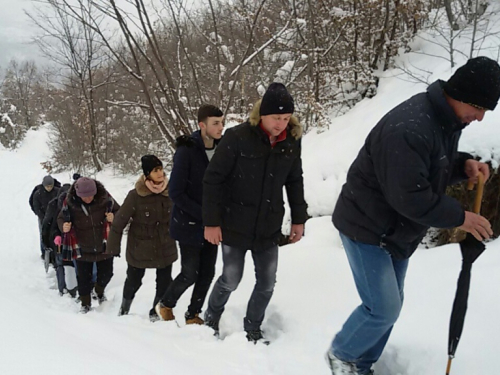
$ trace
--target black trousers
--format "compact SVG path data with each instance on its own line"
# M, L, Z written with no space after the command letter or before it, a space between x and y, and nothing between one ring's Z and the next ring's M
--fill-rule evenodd
M78 289L80 296L90 295L93 285L92 281L93 265L95 263L91 262L81 261L77 260L77 273ZM100 286L104 289L110 281L113 275L113 256L112 258L96 262L97 270L97 277L96 284Z
M144 276L146 269L134 267L129 264L127 270L127 277L125 281L123 292L123 298L129 300L134 299L136 293L142 285L142 280ZM168 267L156 269L156 294L153 303L153 309L172 282L171 272L172 274L172 265L166 266Z
M215 265L217 257L217 246L205 241L203 246L194 246L180 243L181 263L181 273L177 276L161 299L162 302L165 306L173 308L181 296L193 283L194 287L188 311L191 314L200 313L215 273Z

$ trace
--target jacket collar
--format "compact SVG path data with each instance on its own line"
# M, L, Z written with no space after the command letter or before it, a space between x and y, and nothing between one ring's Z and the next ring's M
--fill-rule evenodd
M462 123L456 115L452 108L446 100L443 89L443 86L445 82L441 80L438 80L433 83L427 88L427 94L430 101L436 113L439 118L441 123L444 130L448 132L453 132L460 131L465 128L467 124Z

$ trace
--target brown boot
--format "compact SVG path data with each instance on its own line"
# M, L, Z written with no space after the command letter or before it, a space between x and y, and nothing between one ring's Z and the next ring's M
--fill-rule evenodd
M91 296L89 295L82 295L81 297L80 295L81 307L80 312L84 314L85 314L90 311L91 307Z
M186 325L195 324L200 325L204 325L204 320L201 318L200 318L198 313L192 315L188 313L186 313L185 317L186 321Z
M155 306L155 310L159 317L164 321L170 321L175 320L175 316L174 316L172 308L167 307L165 306L160 302Z

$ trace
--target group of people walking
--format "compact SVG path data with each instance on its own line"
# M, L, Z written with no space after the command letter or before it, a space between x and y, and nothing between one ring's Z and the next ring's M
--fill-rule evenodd
M194 284L190 303L185 314L186 324L205 324L219 334L219 323L228 299L242 279L246 252L250 249L254 264L256 281L242 324L249 342L266 342L261 326L275 286L282 224L284 214L283 191L285 187L291 211L291 231L288 241L295 244L303 236L307 213L302 172L301 149L302 126L294 114L296 104L284 85L273 82L254 107L247 121L222 133L225 115L214 105L202 105L198 112L199 131L177 138L172 170L168 181L161 161L154 154L141 157L142 173L120 207L100 182L84 177L58 188L52 177L46 176L33 197L33 208L39 219L42 234L42 252L50 246L59 257L55 267L70 268L76 263L79 296L84 314L90 310L92 289L100 303L106 300L104 291L113 274L113 258L121 254L121 241L125 228L129 225L126 254L127 272L119 315L128 315L147 268L156 269L156 292L149 315L151 320L175 320L173 309L185 291ZM447 81L435 81L425 92L414 96L392 110L374 127L350 168L333 214L333 223L339 231L362 303L355 309L333 341L325 357L333 375L374 375L372 366L381 355L402 307L404 283L408 261L429 227L446 228L459 227L483 241L492 235L491 226L485 218L463 209L457 201L445 195L446 186L465 179L476 180L479 172L489 177L489 167L457 149L462 129L471 122L482 120L486 111L494 109L500 97L500 65L486 56L469 60ZM203 316L202 310L214 276L219 244L222 252L222 273L214 285ZM178 259L177 240L182 264L180 272L172 281L172 263ZM97 278L93 280L93 263L97 268Z

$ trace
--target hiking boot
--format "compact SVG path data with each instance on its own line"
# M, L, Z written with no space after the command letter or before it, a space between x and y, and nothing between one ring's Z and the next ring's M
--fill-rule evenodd
M257 344L259 342L264 344L269 345L270 342L264 338L262 330L258 329L259 330L253 330L247 331L246 337L249 342L254 342L252 343Z
M212 320L205 320L204 323L204 325L209 327L213 329L214 333L214 336L219 337L219 321Z
M175 316L174 316L172 308L164 306L162 302L160 302L155 306L155 310L159 317L164 321L170 321L175 320Z
M160 316L156 313L155 308L152 308L149 313L149 316L150 322L156 322L160 320L161 320Z
M196 324L198 325L202 325L204 324L204 320L203 319L199 317L199 313L193 314L188 311L185 314L186 325Z
M80 296L81 306L80 313L84 314L88 313L91 309L91 299L90 295L82 295L84 296Z
M354 363L342 361L331 353L331 351L328 351L325 356L327 362L332 372L332 375L359 375L357 371L356 366Z
M132 299L128 300L123 298L121 306L119 310L118 316L127 315L128 315L131 305L132 301L133 301Z

